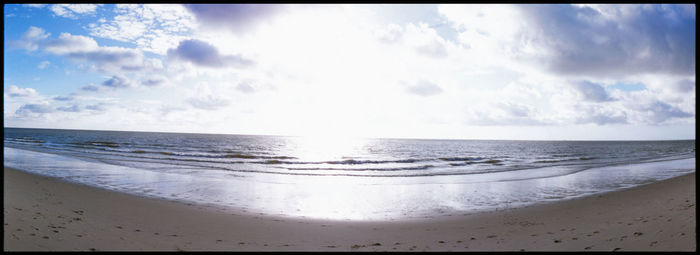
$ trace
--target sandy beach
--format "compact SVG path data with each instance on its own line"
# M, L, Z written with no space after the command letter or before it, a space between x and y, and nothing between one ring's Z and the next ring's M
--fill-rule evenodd
M495 212L455 215L426 219L377 222L338 221L280 217L244 212L225 211L210 207L134 196L35 175L4 167L4 251L11 251L299 251L619 251L696 251L696 233L695 174L689 174L659 182L624 190L560 202Z

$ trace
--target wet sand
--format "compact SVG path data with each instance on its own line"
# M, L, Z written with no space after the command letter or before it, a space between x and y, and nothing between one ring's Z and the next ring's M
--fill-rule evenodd
M31 174L4 167L4 251L179 251L455 251L696 251L696 220L695 173L629 189L560 202L495 212L445 216L425 219L372 222L318 220L314 219L282 217L242 212L225 211L210 207L141 197L95 188Z

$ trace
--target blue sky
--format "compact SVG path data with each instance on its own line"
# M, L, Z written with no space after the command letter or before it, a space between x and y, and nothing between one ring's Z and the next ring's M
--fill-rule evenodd
M4 5L4 126L21 127L286 135L482 139L611 140L695 139L695 5L178 5L124 5L60 4L56 5Z

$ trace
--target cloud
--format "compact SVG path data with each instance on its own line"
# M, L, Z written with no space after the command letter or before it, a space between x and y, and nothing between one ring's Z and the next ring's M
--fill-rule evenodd
M243 83L239 83L236 87L236 90L240 91L244 93L251 93L255 91L255 89L251 86L249 82L241 82Z
M71 101L75 99L75 97L71 95L69 96L55 96L51 99L58 101Z
M441 6L440 12L451 21L460 33L460 40L478 51L488 50L520 63L541 67L555 75L620 78L640 74L693 75L695 67L695 13L686 11L686 5L567 5L560 4L539 5L495 5L476 11L481 6Z
M114 88L126 88L131 87L133 86L132 82L125 77L121 76L117 76L115 75L110 78L102 83L103 86Z
M676 92L682 93L687 92L691 92L695 87L695 82L691 80L687 79L683 79L685 80L682 80L673 84L673 90Z
M611 98L603 87L598 84L588 81L580 81L572 83L572 85L585 101L594 102L604 102L613 101L616 99Z
M88 85L81 87L81 90L93 92L96 92L102 90L102 88L98 86L92 85Z
M207 110L215 110L227 106L232 102L228 99L220 96L210 94L207 95L196 97L189 98L188 101L191 105L197 108Z
M29 51L33 51L38 49L39 45L38 45L40 41L49 37L50 33L45 32L42 28L35 27L31 25L28 30L23 34L20 40L12 41L11 42L14 47L25 49Z
M466 123L470 125L483 126L532 126L551 125L552 123L539 119L535 116L533 107L524 104L507 101L503 101L501 102L488 104L483 107L474 107L468 111L468 114L466 118Z
M467 118L466 124L470 125L481 126L534 126L549 125L548 123L538 120L531 118L510 116L506 117L502 116L490 116L482 112L477 112Z
M626 114L616 115L607 115L598 113L596 114L577 118L575 122L578 124L584 124L593 123L599 125L622 124L626 124L628 123Z
M180 42L177 48L168 50L168 58L181 59L195 64L201 66L210 67L214 67L216 68L229 66L242 67L253 65L252 61L236 55L221 55L218 51L216 47L206 42L194 39L186 40Z
M406 86L406 91L409 93L418 95L423 96L431 96L436 95L442 93L442 89L437 85L431 82L423 80L419 80L419 81L412 85L405 82L402 82L403 85Z
M516 117L527 117L530 115L531 109L525 105L509 102L505 103L503 103L499 106L503 109L511 116Z
M77 105L73 105L69 107L57 107L56 110L66 112L80 112L81 110L81 108Z
M48 61L43 61L41 62L40 62L38 66L36 67L40 69L44 69L51 63Z
M76 19L78 15L94 14L99 6L102 4L55 4L48 8L59 16L67 18Z
M436 30L423 23L414 24L412 23L408 23L405 28L395 24L390 24L385 28L381 28L375 31L374 35L380 42L388 44L397 44L401 43L412 47L415 52L425 56L436 58L443 58L448 55L447 48L447 41L438 34Z
M85 109L99 112L103 112L107 110L107 108L105 103L99 103L97 104L89 105L85 106Z
M436 58L442 58L447 56L446 40L439 35L435 29L431 28L426 23L419 23L417 26L411 23L407 25L405 38L414 48L416 52L425 56Z
M432 57L440 58L448 56L447 55L447 51L444 45L438 41L434 41L434 42L416 47L416 51L421 54Z
M30 116L34 114L42 114L54 112L54 108L50 107L48 103L43 103L45 104L27 104L23 105L18 109L16 110L15 114L22 116Z
M75 54L87 52L92 52L98 50L99 46L95 40L89 37L78 35L72 35L69 33L61 33L58 38L45 43L44 50L57 55L62 55Z
M398 42L402 39L402 35L404 31L402 27L396 24L389 24L386 28L375 31L375 35L381 42L385 43L389 43L389 44Z
M193 31L195 24L195 18L184 6L172 4L147 4L143 5L131 4L120 4L115 7L116 16L108 20L103 18L96 23L89 24L87 29L90 31L90 35L105 38L136 44L140 49L162 55L166 54L168 49L177 46L178 42L185 38L185 36Z
M196 108L207 110L214 110L222 108L231 104L231 100L219 91L213 91L210 85L204 83L200 83L195 85L196 91L194 92L194 96L188 98L187 101L188 103Z
M159 59L146 58L141 51L134 49L118 47L100 47L95 40L87 36L75 35L68 33L63 33L57 38L43 43L43 49L47 52L79 60L91 61L97 63L100 71L110 73L130 72L146 70L155 70L162 69L162 64Z
M168 80L164 77L159 75L154 75L145 80L141 81L141 84L147 86L157 86L162 84L166 82Z
M583 74L593 76L603 76L622 77L636 74L649 73L676 74L686 75L695 73L695 45L694 41L695 17L679 15L682 6L676 5L603 5L596 8L561 5L521 5L521 9L527 14L529 24L536 28L545 28L540 35L528 34L548 51L549 56L541 57L542 62L547 63L550 70L563 74Z
M236 33L241 33L249 31L253 29L260 23L268 20L273 16L282 11L285 7L281 5L265 4L188 4L184 6L195 15L197 20L205 26L210 27L221 27L226 28Z
M35 89L31 88L19 88L18 86L14 85L10 85L9 87L5 89L5 93L10 97L33 97L38 95L37 91Z
M647 122L654 124L659 124L671 119L678 118L688 118L696 116L690 113L685 112L681 110L666 103L660 101L656 101L650 104L642 106L638 109L647 114Z

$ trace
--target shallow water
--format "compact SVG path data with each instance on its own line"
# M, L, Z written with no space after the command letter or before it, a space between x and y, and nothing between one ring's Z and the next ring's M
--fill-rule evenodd
M311 139L295 137L214 135L97 131L19 129L5 128L4 165L48 176L133 194L240 209L260 213L333 219L376 220L423 217L488 210L496 210L572 198L644 184L695 171L694 141L626 142L481 141L457 140L347 139Z

